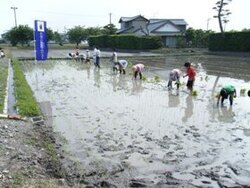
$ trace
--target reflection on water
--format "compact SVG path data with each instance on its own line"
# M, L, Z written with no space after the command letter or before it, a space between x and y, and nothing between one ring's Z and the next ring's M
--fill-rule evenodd
M170 108L174 107L178 107L180 105L180 101L179 92L178 90L173 92L173 90L172 90L168 92L168 107Z
M228 107L224 107L218 108L218 120L222 122L226 122L230 123L234 121L234 114L232 106Z
M88 63L86 66L87 78L90 79L90 71L91 67Z
M193 102L193 96L189 95L186 97L186 105L184 113L184 117L183 115L182 120L183 122L187 122L187 121L191 116L192 118L194 105Z
M232 108L225 102L225 108L217 107L215 95L225 83L232 83L236 88L247 87L250 83L247 75L243 77L248 81L237 79L238 70L225 73L232 75L232 78L220 76L220 80L216 79L216 70L220 70L220 64L216 64L216 58L203 56L199 58L189 57L195 64L200 63L197 78L202 77L208 79L196 79L195 88L199 95L195 97L190 95L183 84L178 92L174 90L170 91L166 89L169 71L184 64L185 58L172 57L168 59L143 60L146 65L149 61L149 71L144 72L149 81L158 74L163 80L158 83L139 80L131 80L131 75L113 75L108 62L103 62L100 70L88 65L71 62L49 62L35 65L27 62L23 64L27 80L39 102L46 101L50 102L52 106L52 114L55 130L61 132L68 141L68 150L77 157L89 174L93 173L93 165L101 171L110 172L113 168L118 169L123 166L124 172L138 178L153 178L148 182L157 182L162 180L158 177L167 169L175 173L182 172L188 174L185 176L180 174L175 176L188 180L199 187L204 186L202 173L197 172L202 169L206 169L209 174L212 167L218 166L226 171L219 171L227 177L228 169L226 161L232 164L250 157L246 151L250 141L247 136L249 135L249 120L245 120L249 115L250 99L244 96L235 98ZM243 69L245 61L239 63L239 69ZM212 178L206 177L210 183L214 186ZM180 81L186 83L185 78ZM224 62L221 66L227 66ZM193 177L197 174L195 181Z
M138 94L142 92L144 90L142 82L143 84L143 81L141 80L132 80L132 88L131 93L134 94Z
M98 68L94 68L93 72L94 76L94 86L95 86L99 88L100 88L101 81L100 76L100 69Z

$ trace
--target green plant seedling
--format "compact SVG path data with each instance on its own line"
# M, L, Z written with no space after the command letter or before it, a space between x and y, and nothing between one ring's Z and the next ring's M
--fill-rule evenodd
M142 79L143 81L147 81L147 77L144 75L143 74Z
M193 90L192 92L192 96L197 96L198 94L196 90Z
M246 91L246 89L244 88L242 89L240 89L240 94L244 95Z
M154 81L156 82L160 82L160 77L156 75L155 77L154 75Z

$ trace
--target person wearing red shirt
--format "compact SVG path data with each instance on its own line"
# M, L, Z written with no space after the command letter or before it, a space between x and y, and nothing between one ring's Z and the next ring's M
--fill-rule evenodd
M187 71L186 70L186 75L182 76L184 77L188 76L187 88L191 91L193 90L194 80L195 82L196 71L194 67L192 66L190 62L187 62L183 65L186 67Z

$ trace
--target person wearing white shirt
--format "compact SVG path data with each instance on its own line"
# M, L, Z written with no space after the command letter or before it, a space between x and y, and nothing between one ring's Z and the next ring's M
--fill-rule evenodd
M119 60L118 63L118 67L120 74L123 72L123 74L126 74L126 71L125 71L127 67L128 63L126 60Z

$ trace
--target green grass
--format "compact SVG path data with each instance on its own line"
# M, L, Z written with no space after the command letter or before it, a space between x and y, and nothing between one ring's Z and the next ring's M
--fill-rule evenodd
M38 104L35 99L33 95L33 93L26 80L23 72L20 65L17 60L14 60L13 66L14 72L14 82L16 97L17 103L16 101L16 106L18 110L18 113L23 116L36 116L41 115L41 112Z
M4 112L3 111L4 105L4 101L6 93L5 91L6 91L7 82L8 70L8 66L1 66L0 69L0 113Z

